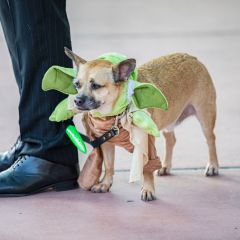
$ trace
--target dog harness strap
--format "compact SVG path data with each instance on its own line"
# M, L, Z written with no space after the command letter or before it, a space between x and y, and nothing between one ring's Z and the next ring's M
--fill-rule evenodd
M101 136L92 141L91 142L90 138L85 135L81 133L80 133L83 140L88 143L94 148L97 148L98 147L105 142L109 140L115 136L119 135L119 129L115 124L112 128Z

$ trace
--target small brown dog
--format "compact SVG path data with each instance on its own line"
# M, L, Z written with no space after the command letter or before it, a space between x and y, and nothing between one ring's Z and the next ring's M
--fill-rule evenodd
M213 176L218 174L218 162L215 143L214 129L216 117L216 95L214 86L210 76L205 66L194 57L187 54L177 53L158 58L150 61L138 68L138 81L151 83L160 88L168 100L169 107L168 111L164 112L155 108L149 110L160 131L162 131L166 142L165 157L162 163L162 167L158 171L158 175L166 175L170 173L172 162L172 152L176 141L174 132L174 128L189 116L195 115L200 123L204 134L206 138L209 150L209 160L205 171L206 176ZM120 64L114 65L108 61L104 60L95 60L87 62L69 50L65 49L66 54L71 58L77 67L78 72L75 84L78 90L78 94L75 100L77 110L94 112L96 110L102 113L110 112L121 90L121 81L127 81L130 74L135 68L135 61L131 59L126 60ZM105 165L108 166L102 182L93 186L94 192L105 192L109 190L112 184L114 170L114 150L107 144L103 144L104 157ZM142 199L147 201L155 199L154 178L152 173L144 173L144 179L142 191Z

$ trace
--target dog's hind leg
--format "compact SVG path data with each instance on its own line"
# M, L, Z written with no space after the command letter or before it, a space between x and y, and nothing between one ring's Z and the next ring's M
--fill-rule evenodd
M209 151L209 160L206 167L205 174L207 176L211 176L218 175L218 170L219 166L218 161L216 149L215 138L214 130L216 117L216 106L215 101L207 101L206 103L194 106L196 110L196 116L200 123L207 142Z
M175 134L174 131L169 132L165 131L163 131L163 133L165 140L165 153L164 160L163 160L161 169L158 170L157 173L159 176L168 175L172 166L172 159L173 149L176 142Z
M95 185L91 188L91 191L95 193L103 193L108 192L113 183L114 167L115 149L115 148L114 144L108 143L107 142L101 145L101 146L105 168L105 174L101 182Z

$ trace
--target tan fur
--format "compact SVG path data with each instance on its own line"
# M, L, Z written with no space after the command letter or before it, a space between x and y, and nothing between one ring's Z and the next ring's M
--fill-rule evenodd
M209 161L206 170L206 175L211 176L218 173L218 163L216 151L214 129L216 117L216 95L214 86L210 76L206 68L196 58L189 55L177 53L155 59L141 66L138 70L139 75L137 79L141 82L149 82L154 84L162 90L168 100L169 108L167 112L156 109L150 109L153 118L157 124L160 130L165 131L164 135L166 142L166 146L165 157L163 161L163 169L158 170L159 175L164 175L169 173L171 167L173 147L176 141L174 134L174 127L183 120L185 116L180 116L188 106L193 106L194 112L201 125L203 131L206 138L209 149Z
M215 142L214 128L216 117L216 95L214 86L210 76L204 65L199 62L196 58L187 54L177 53L155 59L146 63L138 68L138 81L152 83L159 87L165 95L169 104L169 108L167 112L157 109L149 109L150 112L160 131L162 131L165 138L166 146L165 156L162 164L162 168L158 170L158 175L164 175L169 174L172 163L172 154L176 139L174 133L174 128L187 117L195 114L200 123L208 144L209 150L209 161L206 168L206 176L218 175L218 163ZM95 60L81 65L78 75L78 79L83 86L79 90L79 94L91 95L96 99L102 102L100 108L91 111L98 111L105 113L110 111L120 92L121 84L115 84L112 74L112 64L103 60ZM114 169L114 147L105 142L102 146L104 153L104 160L106 171L102 182L92 187L92 192L105 192L109 190L112 184ZM144 180L141 195L142 200L155 200L154 180L153 174L144 172ZM95 91L89 90L89 83L92 79L105 87Z
M115 102L120 91L122 86L114 83L112 76L112 69L113 65L109 61L101 60L93 60L81 65L80 66L77 78L78 78L81 85L84 86L77 92L81 95L82 94L89 96L93 96L97 100L101 101L102 106L96 110L99 112L106 113L111 111L112 107ZM97 83L104 86L103 88L93 91L90 90L89 85L90 80L94 80ZM91 112L96 112L93 109Z

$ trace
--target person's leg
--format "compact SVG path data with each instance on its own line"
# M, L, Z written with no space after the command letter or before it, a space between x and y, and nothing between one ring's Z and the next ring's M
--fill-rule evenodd
M71 47L70 34L69 26L65 10L66 4L65 0L0 0L0 17L12 61L16 79L18 84L20 94L19 115L20 134L22 145L18 159L6 170L0 172L0 197L13 196L22 196L36 193L47 189L64 190L74 189L78 187L78 158L77 151L65 134L65 129L72 121L59 123L51 122L47 120L57 104L67 96L55 91L45 92L41 90L41 84L43 76L47 69L53 65L58 65L68 67L72 67L72 62L64 55L63 46Z
M65 129L67 125L72 123L71 121L60 123L50 122L48 119L51 113L59 102L67 96L55 91L42 92L41 87L41 83L44 74L51 65L58 65L68 67L72 67L72 62L64 55L63 46L71 48L70 31L69 25L65 10L66 6L65 0L40 0L23 0L19 1L11 0L0 0L0 18L11 57L15 75L20 94L19 115L20 135L24 145L20 155L29 155L39 157L55 163L61 163L67 165L75 165L78 159L77 155L77 151L67 138L65 134Z

